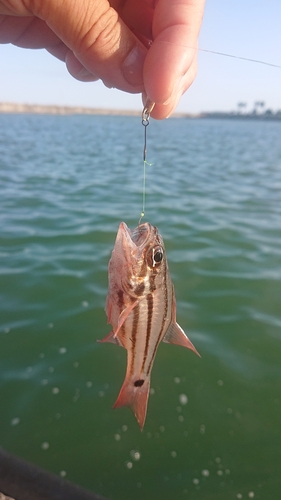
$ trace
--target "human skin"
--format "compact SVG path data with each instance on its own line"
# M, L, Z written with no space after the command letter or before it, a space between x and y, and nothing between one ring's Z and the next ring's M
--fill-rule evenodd
M151 115L156 119L164 119L173 112L180 98L193 82L197 72L197 42L203 15L205 0L15 0L0 0L0 43L11 43L23 48L44 48L54 56L64 61L70 74L79 81L88 82L101 79L108 88L114 87L129 93L142 93L144 104L149 99L156 103Z

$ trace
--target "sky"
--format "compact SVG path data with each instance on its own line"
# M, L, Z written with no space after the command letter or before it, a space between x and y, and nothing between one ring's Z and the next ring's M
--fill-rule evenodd
M177 111L187 113L198 113L206 111L230 111L237 110L237 102L247 102L246 111L252 111L255 101L264 101L266 109L281 110L281 0L207 0L199 42L199 48L207 50L221 52L237 56L263 61L280 66L279 68L214 54L209 52L199 51L199 68L196 80L180 101ZM63 63L43 50L33 50L21 49L8 44L0 46L0 101L36 104L51 104L105 108L142 110L141 95L132 95L113 89L107 89L101 82L85 83L77 81L70 76Z

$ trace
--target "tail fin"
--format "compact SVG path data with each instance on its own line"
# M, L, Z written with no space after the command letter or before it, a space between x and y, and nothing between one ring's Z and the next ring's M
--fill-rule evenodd
M134 381L133 382L132 378L128 379L126 377L116 401L113 408L118 408L124 406L129 406L132 410L137 420L141 430L142 430L145 422L146 416L149 393L150 385L150 378L142 379Z

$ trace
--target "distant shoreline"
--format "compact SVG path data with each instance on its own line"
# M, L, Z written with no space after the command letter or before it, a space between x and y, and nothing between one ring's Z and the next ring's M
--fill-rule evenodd
M68 115L78 114L93 115L129 115L131 116L140 114L140 112L134 111L94 108L74 106L47 105L12 103L0 102L0 113L5 114L35 114Z
M102 115L125 116L141 116L141 110L131 110L96 108L77 106L45 105L0 102L0 114L30 114L53 115ZM261 113L252 112L248 113L232 112L204 112L196 114L186 113L175 113L171 116L174 118L187 118L198 119L202 118L225 119L259 120L281 121L281 110L275 113L269 110Z
M80 106L43 105L31 104L11 103L0 102L0 114L34 114L57 115L105 115L128 116L141 116L142 110L129 110L97 108L84 107ZM172 115L175 117L192 118L199 116L185 113L176 113Z
M262 121L281 121L281 110L275 113L268 110L261 113L249 112L251 113L228 112L208 112L202 113L197 117L202 118L225 119L253 120Z

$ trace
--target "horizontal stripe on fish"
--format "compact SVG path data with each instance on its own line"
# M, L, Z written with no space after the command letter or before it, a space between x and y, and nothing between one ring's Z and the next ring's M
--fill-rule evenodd
M134 370L134 366L136 351L137 336L139 324L139 313L140 307L138 303L133 310L131 314L133 315L133 318L131 332L128 332L129 339L131 340L132 344L131 348L132 358L131 364L129 370L130 368L130 373L132 374ZM125 324L125 331L126 329L126 322Z
M149 344L151 333L152 325L153 305L153 295L149 294L146 299L147 305L147 322L146 335L145 348L144 352L142 365L141 370L143 373L145 364L148 354Z
M169 291L167 287L167 264L165 260L164 266L165 264L164 281L162 291L163 295L163 299L160 303L163 309L162 314L159 316L162 318L160 330L152 353L150 361L147 368L147 373L150 373L156 355L157 349L159 344L163 338L166 332L166 328L167 322L170 322L171 318L171 303L169 312ZM170 287L172 286L172 283L169 283Z

